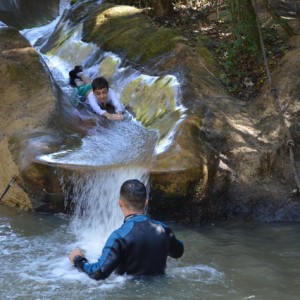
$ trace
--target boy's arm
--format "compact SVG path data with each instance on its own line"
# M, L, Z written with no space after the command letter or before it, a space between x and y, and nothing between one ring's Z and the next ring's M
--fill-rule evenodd
M124 107L119 98L113 89L109 88L109 95L108 95L110 99L112 104L114 107L116 114L122 114L124 111Z

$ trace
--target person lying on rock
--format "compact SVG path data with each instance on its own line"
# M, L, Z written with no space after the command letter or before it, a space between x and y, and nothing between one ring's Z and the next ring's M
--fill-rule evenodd
M146 188L144 184L138 180L132 179L124 182L120 189L120 197L118 201L121 210L125 218L122 226L111 234L108 239L97 262L90 263L79 248L72 250L69 256L70 261L79 271L83 271L93 279L98 280L107 278L113 271L120 275L126 274L135 276L150 275L160 275L165 274L167 256L178 258L182 256L184 251L184 247L182 242L176 238L170 227L158 221L149 218L144 212L148 202L146 198Z
M103 77L97 77L92 81L83 71L81 66L77 66L69 72L70 82L70 86L76 87L78 95L82 97L86 97L86 102L92 109L97 115L103 116L110 120L124 120L124 107L121 102L114 90L110 88L107 80ZM106 110L110 107L113 107L115 113L110 113Z

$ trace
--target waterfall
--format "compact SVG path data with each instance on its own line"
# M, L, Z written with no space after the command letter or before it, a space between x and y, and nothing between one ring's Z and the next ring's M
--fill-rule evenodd
M149 175L147 169L136 167L123 167L123 168L103 170L100 172L95 170L88 172L74 172L67 182L64 176L60 177L61 183L65 188L64 193L70 197L71 195L71 205L74 210L70 226L72 232L76 237L77 240L76 245L83 249L89 257L97 258L106 240L111 232L122 224L123 220L123 216L118 204L120 187L124 181L131 179L137 179L141 181L147 186L149 185ZM67 188L71 185L71 189Z
M149 184L149 173L154 153L161 153L172 141L172 126L177 122L163 122L165 126L163 140L158 146L159 132L155 126L144 127L140 122L134 119L129 121L117 122L111 122L101 119L83 135L66 135L63 140L65 144L60 146L51 153L40 155L36 157L37 162L47 163L59 168L71 170L66 177L63 172L58 175L68 208L72 208L73 213L70 228L76 239L75 245L81 248L91 257L97 258L106 239L111 232L122 224L123 217L118 206L119 191L123 181L131 179L140 179L148 188ZM109 79L110 85L120 97L139 100L135 102L136 107L143 101L148 104L150 117L157 116L175 112L174 117L180 119L178 111L183 109L179 100L180 94L179 82L175 76L167 75L162 77L146 75L129 66L123 67L121 59L115 53L105 52L93 43L86 43L82 41L82 23L71 25L59 18L42 27L22 30L21 32L40 53L56 82L67 97L72 98L74 90L68 83L68 72L76 65L82 65L89 78L94 78L100 74ZM67 37L64 41L45 53L41 53L58 24L62 30L62 34ZM61 1L60 10L61 16L69 1ZM76 113L80 114L79 109Z

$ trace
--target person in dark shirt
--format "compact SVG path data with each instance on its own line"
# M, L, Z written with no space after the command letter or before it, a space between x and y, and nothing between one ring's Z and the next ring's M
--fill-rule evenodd
M125 218L122 226L118 229L112 232L107 241L97 262L90 263L79 248L76 248L70 253L69 258L72 264L79 270L84 272L92 278L98 280L107 278L113 271L120 275L125 274L137 276L148 275L160 275L165 274L167 256L178 258L182 256L184 251L184 247L182 242L176 238L170 227L163 223L149 218L144 212L148 202L145 185L138 180L134 179L123 182L120 193L119 205Z

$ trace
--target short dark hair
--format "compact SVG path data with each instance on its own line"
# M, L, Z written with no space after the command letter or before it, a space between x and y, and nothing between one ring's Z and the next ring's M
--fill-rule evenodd
M143 211L145 207L145 202L147 197L147 193L145 185L140 181L136 179L130 179L132 180L128 180L123 183L120 189L120 195L121 199L125 202L125 206L129 209L139 212Z
M92 87L93 91L98 90L96 89L101 89L105 88L109 89L109 85L107 80L103 77L99 77L95 78L92 82Z

